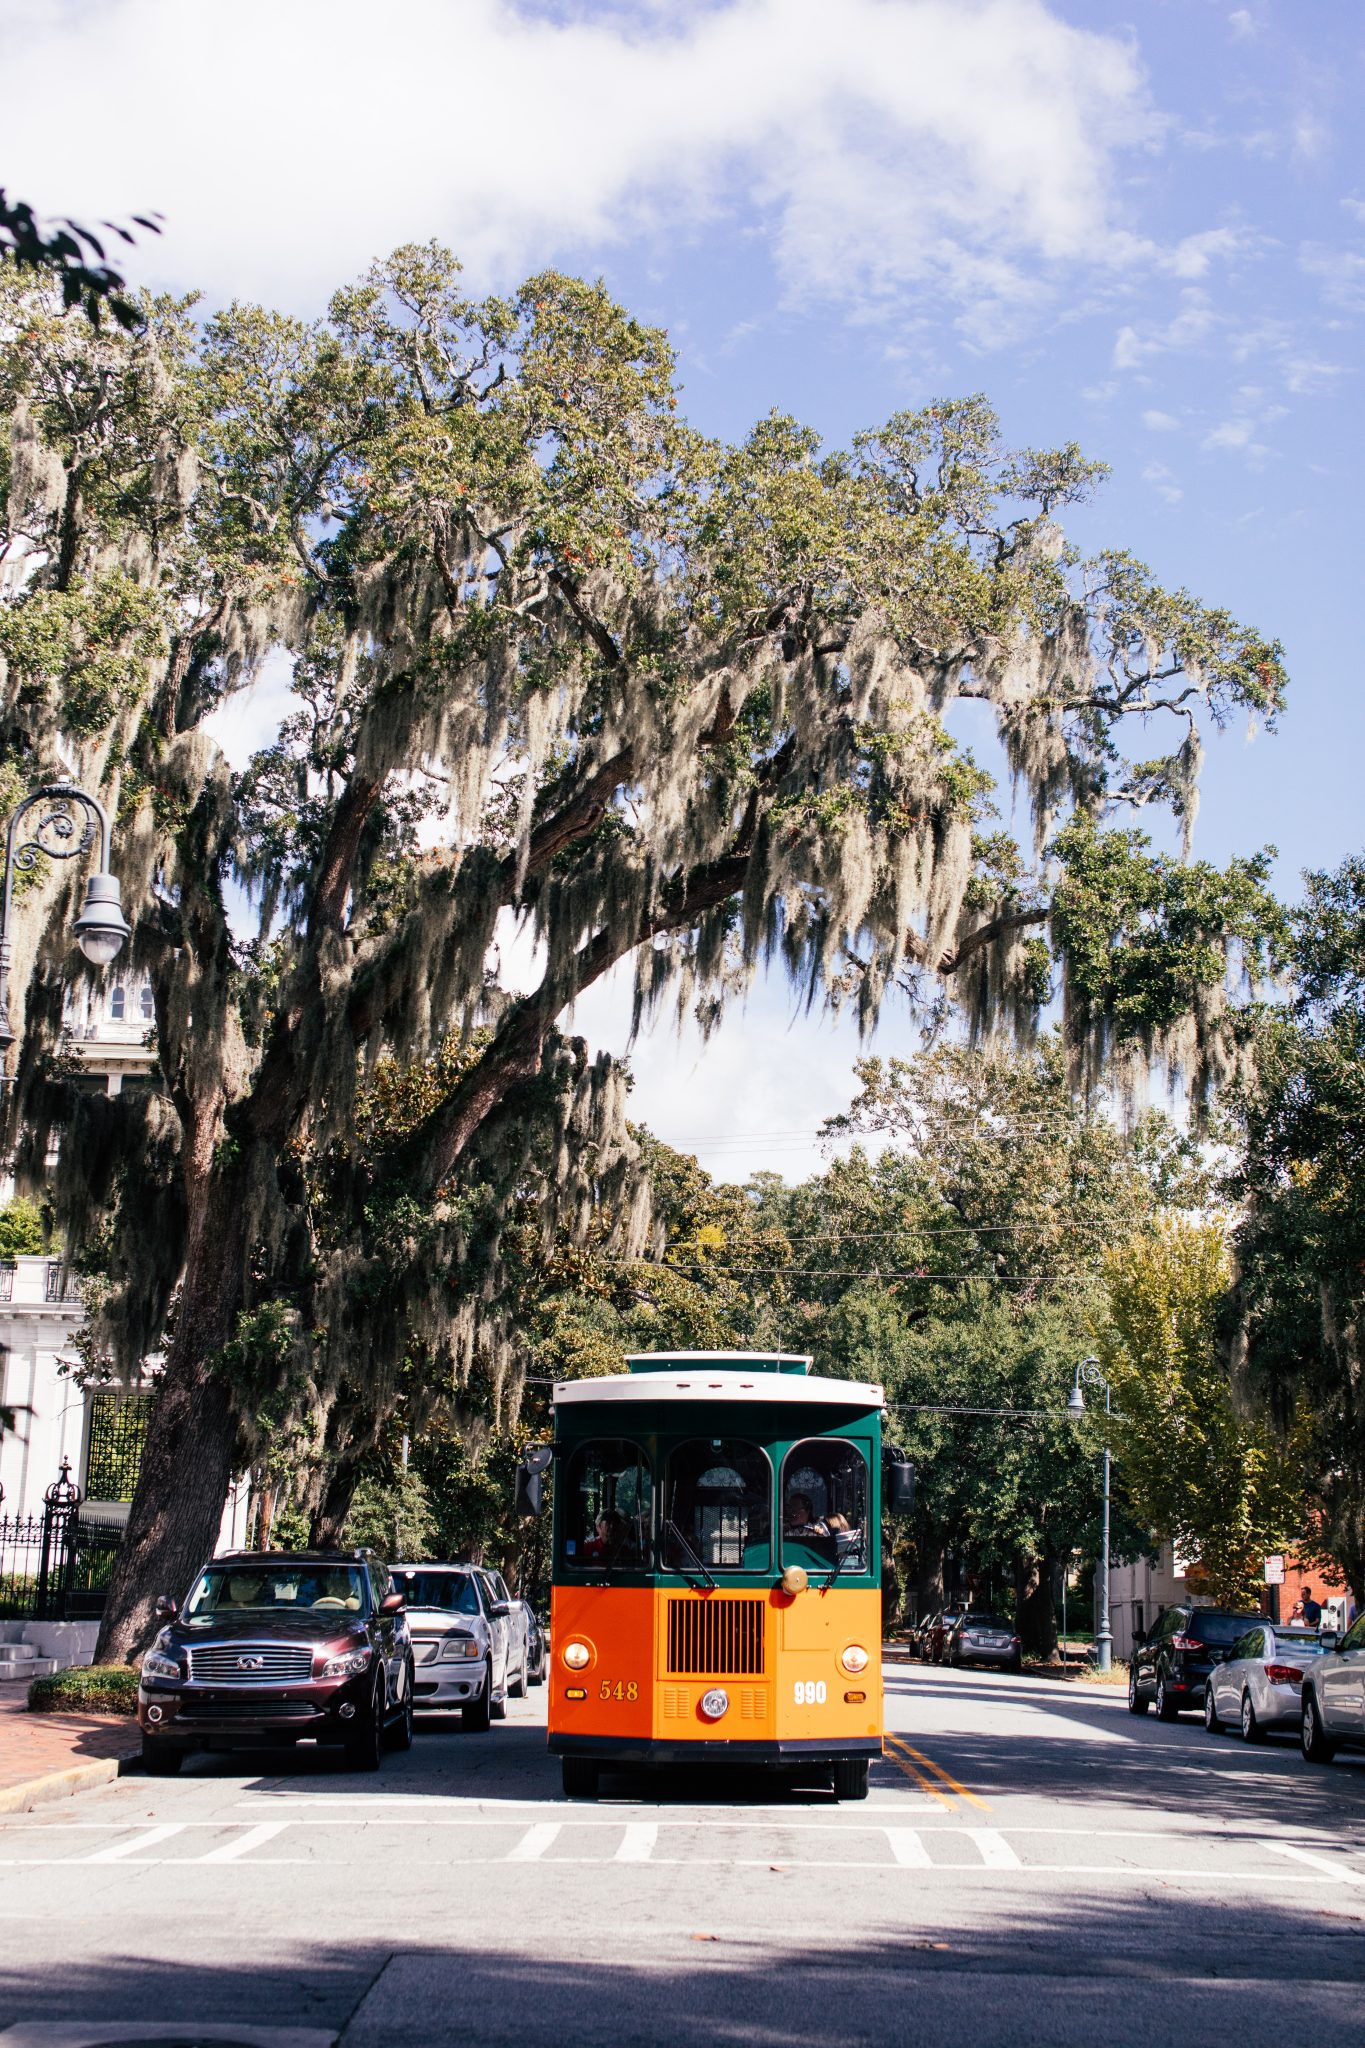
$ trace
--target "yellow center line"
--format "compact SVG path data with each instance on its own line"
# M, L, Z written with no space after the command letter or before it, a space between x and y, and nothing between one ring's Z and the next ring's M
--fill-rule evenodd
M990 1803L969 1790L929 1757L897 1736L887 1736L886 1740L892 1743L897 1750L914 1759L927 1770L933 1773L963 1800L983 1811L991 1811Z
M887 1760L893 1762L916 1788L922 1790L941 1803L950 1811L956 1810L950 1797L940 1790L929 1777L918 1769L915 1764L892 1752L886 1751Z

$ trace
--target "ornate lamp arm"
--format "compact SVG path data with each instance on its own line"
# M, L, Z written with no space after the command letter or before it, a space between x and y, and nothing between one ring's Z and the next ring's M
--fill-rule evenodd
M15 1039L9 1021L9 974L12 957L10 926L15 875L34 871L40 858L68 861L85 855L99 836L99 867L90 887L90 900L103 905L110 942L118 932L117 950L129 930L118 906L117 886L109 875L110 828L107 814L100 801L75 784L59 782L41 786L23 799L10 818L6 836L6 861L0 917L0 1058ZM88 918L89 902L77 929ZM34 822L27 822L36 810L39 814ZM107 915L112 893L113 911Z

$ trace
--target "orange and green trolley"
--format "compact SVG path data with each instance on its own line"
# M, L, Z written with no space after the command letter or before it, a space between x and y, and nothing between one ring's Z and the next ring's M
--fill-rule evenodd
M810 1358L779 1353L673 1352L630 1357L627 1374L555 1384L552 1652L549 1689L549 1748L561 1757L566 1793L595 1797L600 1771L615 1766L724 1762L755 1771L795 1767L829 1772L839 1798L862 1799L882 1737L880 1539L884 1470L891 1505L905 1501L914 1475L894 1452L884 1467L881 1386L813 1375Z

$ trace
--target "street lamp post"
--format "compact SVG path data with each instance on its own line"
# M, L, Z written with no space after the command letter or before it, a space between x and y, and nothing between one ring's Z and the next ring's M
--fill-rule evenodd
M118 881L109 871L110 831L107 814L99 801L73 783L44 784L24 798L10 818L6 838L6 860L0 920L0 1061L15 1041L9 1018L9 976L12 957L10 925L15 875L35 870L40 857L65 861L83 856L99 836L99 869L87 879L85 903L72 928L84 955L95 966L106 966L118 955L131 931L122 911Z
M1096 1357L1082 1359L1076 1366L1074 1384L1067 1403L1068 1414L1075 1418L1082 1417L1086 1407L1082 1386L1103 1387L1105 1399L1106 1429L1103 1453L1103 1514L1101 1555L1099 1571L1099 1608L1096 1635L1096 1660L1098 1671L1109 1672L1112 1664L1112 1636L1110 1626L1109 1588L1111 1457L1109 1441L1110 1386Z

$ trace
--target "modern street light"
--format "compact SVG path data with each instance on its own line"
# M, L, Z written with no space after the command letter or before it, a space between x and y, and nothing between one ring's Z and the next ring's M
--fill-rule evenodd
M103 967L114 961L132 930L122 912L118 880L109 872L110 832L107 814L98 800L72 783L45 784L24 798L10 818L6 839L6 862L0 922L0 1059L15 1041L9 1018L10 924L15 875L35 870L40 857L65 861L83 856L99 837L99 870L88 878L85 903L72 928L81 949L90 964ZM23 823L36 809L40 813L32 824Z
M1106 1429L1103 1457L1103 1514L1101 1555L1099 1571L1099 1609L1096 1636L1096 1658L1098 1671L1109 1672L1112 1664L1112 1636L1110 1626L1109 1588L1111 1455L1109 1443L1110 1387L1097 1358L1090 1356L1077 1363L1073 1385L1067 1404L1067 1412L1074 1419L1084 1416L1087 1407L1081 1386L1103 1387L1105 1399Z

